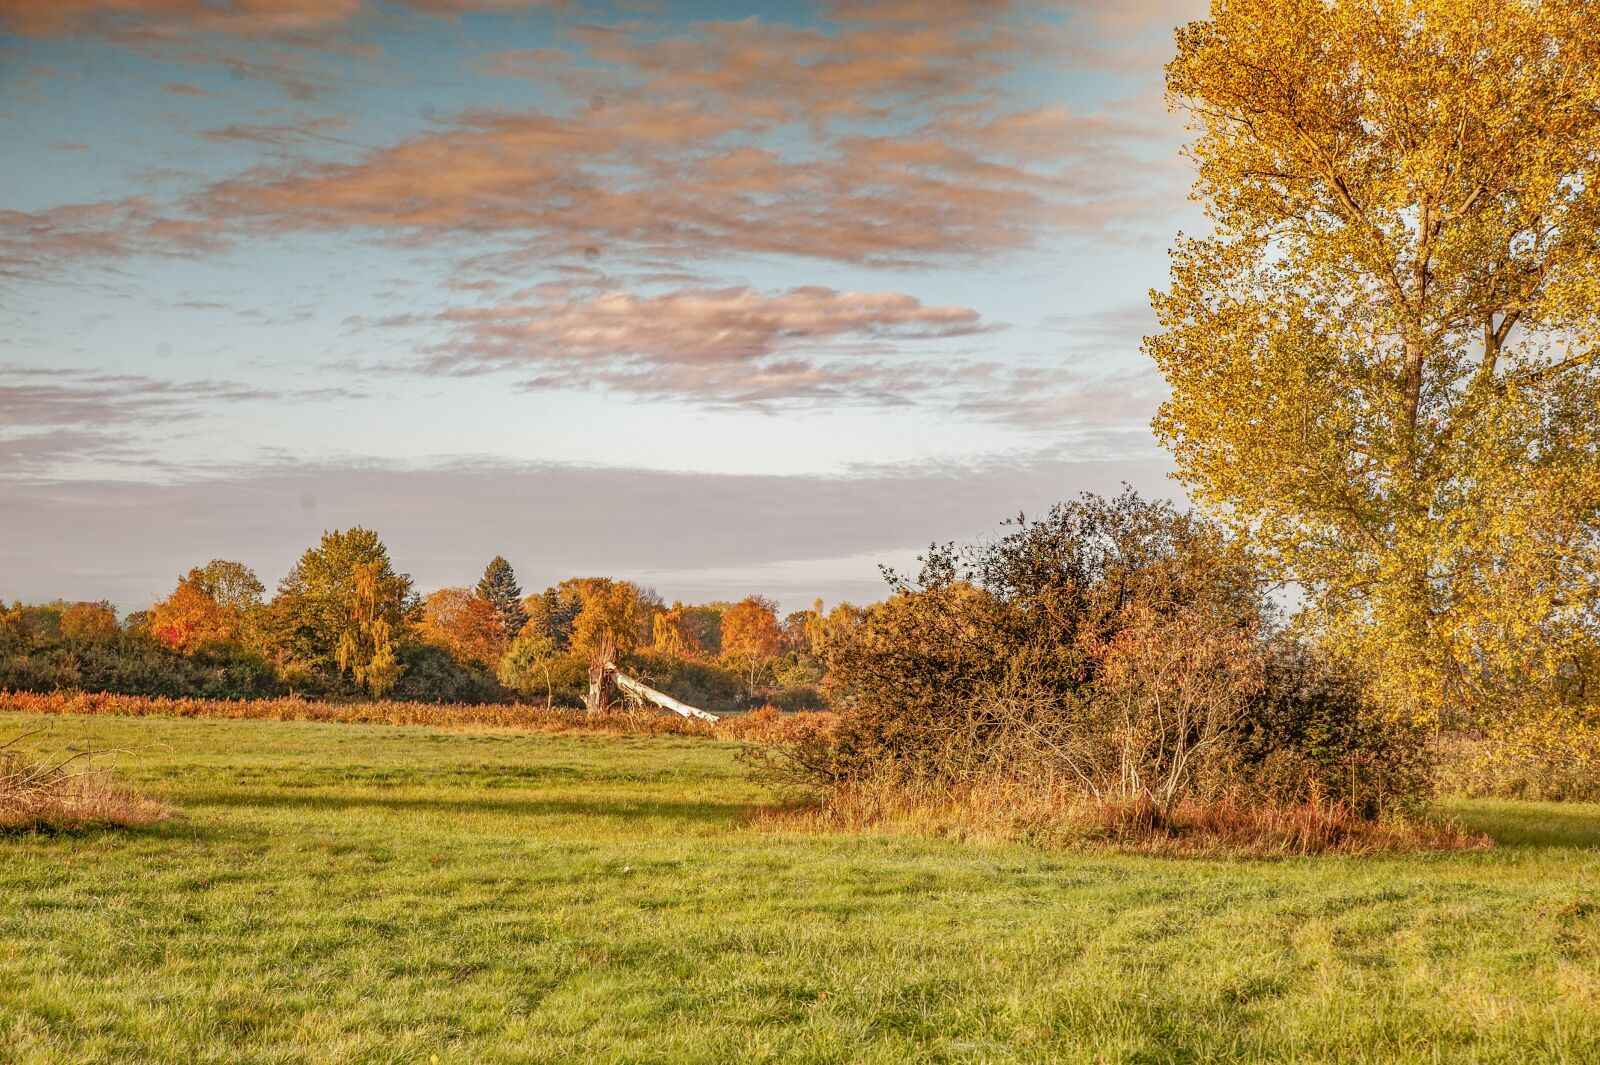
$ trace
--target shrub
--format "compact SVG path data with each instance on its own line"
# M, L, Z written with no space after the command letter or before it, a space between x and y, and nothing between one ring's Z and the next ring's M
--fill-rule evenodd
M1346 664L1340 664L1300 641L1280 636L1265 648L1263 686L1260 696L1251 701L1243 721L1244 734L1239 771L1240 789L1247 794L1268 795L1285 802L1337 802L1368 818L1414 806L1432 791L1437 763L1426 730L1389 714L1369 697L1359 676Z
M655 652L635 652L622 663L624 670L645 683L681 701L711 712L722 714L734 713L747 705L744 684L738 674L715 663L692 660Z
M389 697L401 701L473 704L510 702L515 697L486 668L457 659L445 648L433 644L409 643L401 646L399 660L404 670Z
M1286 637L1271 638L1273 615L1250 561L1213 526L1128 493L1110 502L1091 497L1053 509L1044 521L1017 520L1005 538L964 551L934 546L914 584L890 573L894 595L824 642L842 710L833 730L805 734L761 760L760 773L825 807L898 788L948 809L950 795L980 796L1006 792L1049 797L1040 808L1079 818L1089 809L1164 833L1250 819L1200 816L1207 804L1261 814L1303 807L1321 810L1331 819L1374 819L1414 804L1429 784L1422 736L1389 721L1366 703L1355 680Z

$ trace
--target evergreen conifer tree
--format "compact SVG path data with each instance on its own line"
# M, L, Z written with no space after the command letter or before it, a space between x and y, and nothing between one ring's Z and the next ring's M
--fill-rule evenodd
M496 556L487 566L481 579L476 588L477 594L492 605L508 640L515 640L528 619L522 604L522 594L511 566L502 556Z

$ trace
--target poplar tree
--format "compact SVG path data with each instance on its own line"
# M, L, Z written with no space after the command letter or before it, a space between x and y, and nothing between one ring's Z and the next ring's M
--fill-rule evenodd
M1162 331L1145 342L1172 389L1155 423L1193 497L1246 535L1310 603L1307 620L1371 671L1378 690L1392 706L1428 722L1513 715L1531 705L1591 699L1600 565L1600 372L1600 27L1593 4L1578 0L1215 0L1210 18L1181 28L1168 74L1169 102L1191 115L1197 190L1214 226L1208 236L1178 239L1169 290L1152 295Z

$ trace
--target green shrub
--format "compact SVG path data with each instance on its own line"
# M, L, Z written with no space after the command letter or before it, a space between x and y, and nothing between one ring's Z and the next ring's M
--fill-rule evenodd
M387 697L396 701L473 704L511 702L515 696L484 668L457 660L447 649L431 644L409 643L401 646L398 658L404 669L396 685Z

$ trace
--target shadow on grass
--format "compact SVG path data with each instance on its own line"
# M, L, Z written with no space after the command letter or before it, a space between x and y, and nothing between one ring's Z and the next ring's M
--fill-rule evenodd
M668 820L699 824L735 824L747 808L746 804L734 802L660 800L651 798L629 799L533 799L427 798L392 796L379 794L331 795L272 789L233 789L185 796L191 806L285 808L342 811L384 810L393 812L448 815L485 813L538 818L546 817L565 818L604 817L631 820Z
M1447 810L1454 820L1469 828L1487 833L1499 847L1600 849L1600 806L1589 804L1568 804L1511 800L1479 800L1454 804Z

